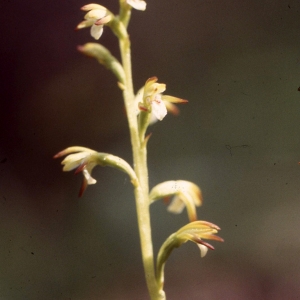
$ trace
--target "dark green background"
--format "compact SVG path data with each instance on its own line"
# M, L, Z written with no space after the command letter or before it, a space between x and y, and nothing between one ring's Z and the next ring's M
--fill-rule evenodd
M149 171L151 187L164 180L181 179L193 181L201 187L204 195L204 204L198 211L199 218L219 225L226 243L214 243L216 249L201 260L195 244L188 243L173 252L166 266L166 290L168 299L241 300L300 299L300 239L299 235L300 157L300 91L300 3L296 0L257 0L199 1L151 0L145 12L134 11L129 29L132 41L133 73L136 91L148 78L154 76L167 85L167 94L189 99L189 103L180 107L180 117L168 116L149 130L153 133L149 143ZM99 168L94 171L98 184L88 188L82 199L77 197L82 177L61 172L60 161L52 161L52 155L68 146L81 145L120 156L131 162L130 143L121 95L113 75L93 60L82 56L76 50L77 45L92 41L88 30L72 31L84 15L79 9L86 2L74 1L17 1L1 2L1 79L0 210L0 300L148 299L142 269L132 187L126 175L113 169ZM167 213L164 203L155 203L151 209L154 245L156 253L166 237L188 222L186 212L178 216ZM100 41L118 57L118 44L108 27ZM119 2L106 0L100 3L117 13Z

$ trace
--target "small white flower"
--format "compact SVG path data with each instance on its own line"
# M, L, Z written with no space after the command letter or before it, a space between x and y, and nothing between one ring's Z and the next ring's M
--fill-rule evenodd
M79 194L81 197L88 184L89 185L95 184L97 182L91 175L93 169L97 164L97 152L93 150L87 148L81 147L70 147L55 155L54 158L58 158L68 154L70 154L60 163L65 166L63 167L63 171L70 171L76 169L75 174L82 172L84 177Z
M164 270L166 262L172 251L188 241L190 241L198 245L201 253L201 257L204 257L209 249L214 250L213 246L203 240L204 239L208 239L217 241L221 242L225 241L220 237L215 235L220 229L217 225L204 221L196 221L188 224L179 229L178 231L170 235L163 244L160 249L157 256L157 282L160 290L164 289L163 288L164 282Z
M139 110L146 111L152 114L150 124L154 123L157 120L162 120L166 115L168 110L174 114L178 114L178 109L171 103L185 103L189 101L171 96L161 94L166 90L166 85L164 84L157 83L157 77L152 77L147 80L144 87L140 89L134 101L138 102L138 106Z
M146 8L146 2L141 0L127 0L126 2L135 9L138 10L144 11Z
M92 176L92 170L96 165L113 167L122 171L128 174L131 180L131 182L135 187L139 186L139 182L135 172L129 164L124 160L119 157L112 155L108 153L101 153L85 147L77 146L72 146L74 147L69 147L58 153L53 158L58 158L67 155L61 163L64 167L63 166L63 171L70 171L76 169L75 174L82 172L84 177L82 185L79 194L81 197L87 186L87 185L91 185L97 182Z
M188 181L178 180L176 181L166 181L157 185L150 190L149 198L151 203L159 199L168 199L173 196L173 198L167 209L170 212L176 214L180 214L186 206L189 219L191 222L197 220L196 207L199 207L202 203L202 194L200 188L195 184Z
M91 27L90 34L91 32L91 36L97 40L100 38L103 32L103 28L104 24L110 22L112 18L112 14L104 7L100 5L96 4L90 4L83 6L81 9L84 11L88 11L86 15L84 17L85 20L78 24L76 28L76 29L80 29L84 28Z

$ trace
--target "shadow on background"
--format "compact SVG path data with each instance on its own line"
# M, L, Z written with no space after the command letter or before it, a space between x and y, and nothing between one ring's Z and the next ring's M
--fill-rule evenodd
M300 1L244 1L149 1L147 10L143 12L134 11L130 28L133 56L133 68L136 91L152 75L167 84L167 94L189 99L189 104L181 107L180 117L167 116L165 120L151 127L152 135L149 145L150 187L164 180L177 179L191 180L201 186L204 196L204 205L198 211L199 218L220 225L225 243L215 244L216 250L201 260L196 246L190 243L173 252L166 266L166 290L168 299L271 299L300 299L300 239L297 230L300 226L299 210L300 154L299 126L300 46ZM78 9L86 3L78 1L53 1L11 2L2 3L1 91L0 212L0 251L1 255L0 282L0 300L49 299L148 299L142 269L133 195L128 177L112 169L103 168L95 170L97 185L89 187L82 198L76 198L82 177L61 172L60 162L52 159L53 154L68 146L80 145L121 156L131 163L130 143L121 95L113 75L92 60L77 54L76 45L92 41L87 30L74 33L73 29L84 15ZM163 203L156 203L151 207L154 245L156 253L166 237L188 221L185 213L179 216L168 214ZM106 27L100 41L118 57L117 40ZM103 0L101 4L117 13L118 1Z

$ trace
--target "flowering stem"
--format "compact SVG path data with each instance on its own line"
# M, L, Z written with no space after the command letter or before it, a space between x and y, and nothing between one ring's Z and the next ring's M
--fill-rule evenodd
M153 252L151 232L149 201L148 169L147 168L147 151L145 143L141 143L138 131L138 125L134 102L134 96L132 79L131 60L130 41L128 36L120 40L120 49L124 71L125 71L125 87L123 91L123 94L125 105L129 126L133 154L134 168L140 184L135 189L135 197L136 201L137 215L141 246L142 256L146 280L149 293L152 300L161 300L165 299L164 295L160 295L158 286L156 282L155 273Z

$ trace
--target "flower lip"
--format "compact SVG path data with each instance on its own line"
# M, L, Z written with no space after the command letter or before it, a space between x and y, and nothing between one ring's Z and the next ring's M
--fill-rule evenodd
M127 4L128 4L134 8L134 9L144 11L146 9L146 5L147 5L145 1L139 0L127 0Z

